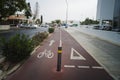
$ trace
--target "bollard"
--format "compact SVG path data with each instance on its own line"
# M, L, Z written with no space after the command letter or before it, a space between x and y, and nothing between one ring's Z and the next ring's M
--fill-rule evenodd
M58 53L57 66L57 71L61 71L61 64L62 52L62 47L58 47Z

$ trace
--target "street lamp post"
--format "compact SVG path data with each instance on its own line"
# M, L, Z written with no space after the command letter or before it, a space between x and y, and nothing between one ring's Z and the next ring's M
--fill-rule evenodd
M66 29L68 26L67 27L68 18L68 1L66 0Z

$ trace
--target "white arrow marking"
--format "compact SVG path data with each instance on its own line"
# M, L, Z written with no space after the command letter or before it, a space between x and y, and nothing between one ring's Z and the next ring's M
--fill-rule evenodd
M52 46L55 41L56 40L51 40L49 46Z
M80 52L79 54L74 48L71 48L71 54L70 59L75 60L86 60L81 54L80 56ZM77 56L74 56L75 53Z

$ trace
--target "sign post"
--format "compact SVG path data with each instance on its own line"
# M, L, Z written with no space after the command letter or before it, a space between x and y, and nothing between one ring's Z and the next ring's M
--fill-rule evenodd
M60 30L60 43L58 48L58 52L57 65L57 71L61 71L61 64L62 52L62 41L61 32L61 28Z
M57 71L61 71L61 64L62 52L62 47L58 47L58 53L57 66Z

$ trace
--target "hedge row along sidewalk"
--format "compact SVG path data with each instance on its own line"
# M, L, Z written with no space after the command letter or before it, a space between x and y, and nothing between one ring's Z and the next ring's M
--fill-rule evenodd
M10 39L9 41L5 43L5 40L3 40L5 44L9 44L7 43L11 44L11 42L13 46L11 47L14 48L12 47L16 48L16 44L18 49L18 50L16 50L15 48L16 53L19 53L20 53L20 54L17 54L20 58L21 53L21 52L19 52L18 51L19 49L19 51L22 49L22 50L25 49L26 48L27 50L29 53L27 53L26 57L25 57L20 60L17 61L19 62L13 62L15 61L11 62L13 61L7 61L10 59L8 59L5 57L4 56L3 62L0 63L0 66L3 70L0 71L0 80L2 80L6 78L7 76L8 75L12 73L20 67L25 61L25 60L29 58L29 56L33 54L40 46L40 45L44 40L45 39L48 37L48 33L49 32L49 33L53 33L54 32L54 28L51 28L47 30L49 31L48 32L43 32L41 33L36 33L36 35L31 38L33 39L29 39L28 36L24 35L20 35L18 34ZM23 43L21 46L21 41ZM3 48L3 44L1 44L2 46ZM23 47L24 45L24 48L23 48L20 47ZM30 48L27 48L25 47L29 47ZM22 54L23 53L25 52L22 52ZM23 54L22 56L24 56ZM18 43L15 43L16 42Z

